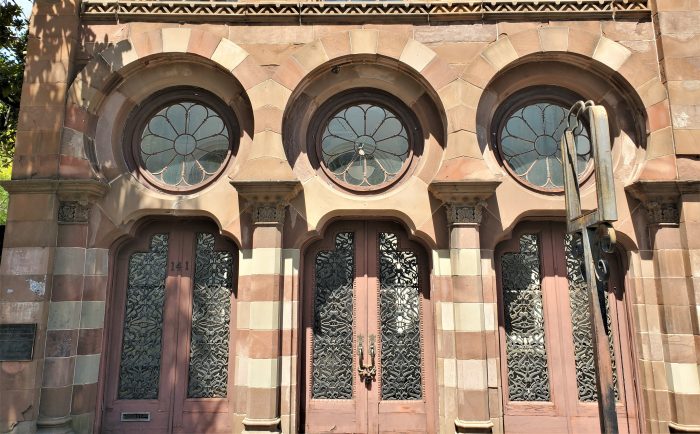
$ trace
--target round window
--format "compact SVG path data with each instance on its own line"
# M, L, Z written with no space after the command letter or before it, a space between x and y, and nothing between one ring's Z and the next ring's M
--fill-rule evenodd
M408 122L412 117L409 111L400 102L376 93L351 93L332 102L323 109L326 115L321 123L317 153L318 159L323 169L330 178L340 185L351 190L372 191L386 187L399 180L406 171L412 160L414 137L417 128L410 129L409 125L417 125L416 121Z
M139 121L133 133L132 162L148 182L163 190L188 191L195 190L205 185L220 173L230 156L233 143L238 133L233 113L222 101L207 92L197 89L182 89L158 95L138 110Z
M532 92L528 92L527 98L512 99L503 104L511 109L506 109L497 132L499 154L507 169L520 181L529 186L548 191L562 191L564 184L562 158L560 147L560 140L568 124L569 115L567 99L573 103L577 98L569 98L564 99L532 96ZM576 162L579 178L583 178L590 173L591 144L587 128L583 126L575 131Z

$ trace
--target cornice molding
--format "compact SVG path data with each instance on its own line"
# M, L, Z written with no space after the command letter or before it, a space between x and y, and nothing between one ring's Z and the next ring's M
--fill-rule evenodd
M95 180L87 179L63 180L37 179L21 179L17 180L0 181L0 185L10 194L57 194L62 201L75 201L83 203L92 203L105 196L109 188L107 183Z
M445 2L411 1L323 2L236 2L216 0L210 1L136 1L110 0L83 0L81 4L83 21L155 21L248 23L255 22L288 22L292 23L349 21L356 22L372 21L377 22L408 22L427 23L439 21L481 21L487 19L507 20L609 18L619 19L650 18L651 14L649 0L529 0L507 1L502 0Z
M646 210L649 224L672 225L677 225L680 221L679 201L684 193L695 193L700 191L700 181L638 181L624 188L631 196L640 201Z

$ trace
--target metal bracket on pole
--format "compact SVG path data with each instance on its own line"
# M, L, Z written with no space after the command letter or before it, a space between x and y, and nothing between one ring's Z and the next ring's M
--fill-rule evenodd
M592 326L591 330L596 374L596 382L601 433L610 434L618 434L618 429L610 349L601 310L601 306L598 294L608 277L608 266L601 254L613 252L616 236L611 223L617 220L617 216L608 119L605 107L595 105L592 101L579 101L571 107L568 126L561 140L561 152L564 169L564 185L567 219L567 232L581 232L584 254L585 274L589 291L589 309ZM581 195L577 169L576 135L581 133L585 123L588 127L595 174L597 205L595 210L583 213L581 205ZM594 252L592 246L597 245L601 251Z

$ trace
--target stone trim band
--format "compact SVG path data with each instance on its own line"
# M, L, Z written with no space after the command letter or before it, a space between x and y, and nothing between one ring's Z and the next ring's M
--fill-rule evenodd
M335 21L341 18L351 21L393 21L399 18L408 22L429 22L445 20L453 21L457 20L472 21L488 19L515 19L554 18L570 19L595 18L631 18L650 17L651 12L649 0L549 0L430 2L423 1L409 2L386 1L350 2L325 1L296 3L292 2L264 3L219 1L133 1L105 0L83 0L82 5L82 21L106 20L123 21L152 19L160 21L235 22L312 22Z

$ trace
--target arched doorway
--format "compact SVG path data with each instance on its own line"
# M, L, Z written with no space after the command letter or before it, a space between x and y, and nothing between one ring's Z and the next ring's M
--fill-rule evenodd
M106 381L102 430L111 433L154 433L231 432L231 403L229 398L233 385L233 365L228 351L234 347L237 249L234 243L220 236L216 226L202 221L171 220L149 224L139 230L137 236L119 249L114 266L107 343Z
M422 247L408 239L402 227L395 223L354 221L334 223L326 232L326 237L309 248L305 255L303 317L305 354L303 432L366 433L389 432L434 432L436 424L434 397L434 351L427 257Z
M588 308L588 292L581 267L582 247L579 237L566 234L565 225L551 222L533 222L518 225L511 239L499 244L495 253L499 292L500 315L501 371L503 381L504 425L506 433L599 433L596 383ZM600 293L613 361L619 432L639 433L626 305L621 264L617 256L610 256L611 276L605 293Z

